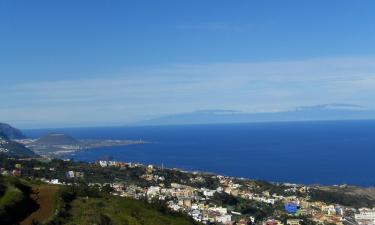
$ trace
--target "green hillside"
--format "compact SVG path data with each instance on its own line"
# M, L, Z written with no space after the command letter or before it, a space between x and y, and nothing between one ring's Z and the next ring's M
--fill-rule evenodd
M87 199L83 198L79 198L73 201L71 210L72 216L67 223L71 225L78 224L87 225L91 224L136 225L189 225L195 223L190 219L181 215L173 214L169 214L161 208L158 209L149 204L139 201L131 199L123 199L125 198L111 196L107 198L91 198Z
M25 139L26 137L20 130L13 127L8 124L2 123L0 123L0 133L2 133L8 137L8 138L13 139Z
M197 225L197 223L185 215L170 211L167 207L160 203L156 203L152 204L139 200L125 198L108 194L111 191L110 188L100 190L98 187L91 187L84 185L78 185L61 188L57 204L56 216L47 224L54 225L61 224L78 225L76 224L85 225L97 224L104 225Z
M31 198L32 188L27 184L16 178L12 177L4 177L0 176L0 224L17 224L30 213L36 210L38 206L35 201Z
M164 205L159 203L151 204L143 201L114 196L108 194L109 190L101 190L97 187L89 187L83 184L76 186L54 186L36 182L31 180L27 181L14 177L8 177L0 176L0 224L18 224L25 225L34 224L57 225L61 224L78 225L92 224L109 225L189 225L199 224L185 215L169 211Z
M14 141L10 140L5 134L0 132L0 154L4 154L11 157L37 157L38 155L36 154L31 150L27 148L23 145Z
M39 138L35 143L35 144L42 145L48 145L46 146L53 145L79 145L81 144L79 141L72 137L66 134L58 133L50 133L46 135Z

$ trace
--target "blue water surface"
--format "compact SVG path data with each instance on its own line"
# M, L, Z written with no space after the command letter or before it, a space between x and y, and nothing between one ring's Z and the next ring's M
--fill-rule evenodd
M235 124L205 125L159 126L131 127L80 128L64 129L26 130L25 133L31 137L37 137L52 131L64 132L78 138L115 139L140 139L152 142L150 144L102 148L79 152L68 157L78 160L91 162L99 159L104 156L111 156L116 160L159 165L163 164L167 167L198 171L212 172L225 175L273 181L313 184L350 184L362 186L375 186L375 121L328 121L323 122L293 122L271 123Z

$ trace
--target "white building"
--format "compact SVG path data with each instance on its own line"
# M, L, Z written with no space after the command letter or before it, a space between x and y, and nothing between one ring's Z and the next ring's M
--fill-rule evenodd
M107 167L108 166L108 162L106 161L101 161L103 160L99 161L99 165L102 167Z
M231 215L227 214L223 215L222 215L215 218L216 222L217 222L221 223L226 224L231 222Z
M147 191L147 194L148 198L152 198L158 196L160 194L160 190L161 188L157 186L150 186Z
M363 225L374 225L375 223L375 210L373 209L369 209L363 208L359 210L360 212L359 214L355 214L355 220L356 220L358 224Z

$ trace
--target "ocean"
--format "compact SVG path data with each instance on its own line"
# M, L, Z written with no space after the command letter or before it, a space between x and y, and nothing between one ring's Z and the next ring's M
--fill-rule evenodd
M334 184L348 184L362 186L375 186L375 121L324 121L319 122L296 122L200 125L162 126L127 127L74 128L66 129L24 130L25 134L33 138L54 131L66 133L76 138L117 139L128 139L150 141L149 144L101 148L83 151L67 156L75 160L93 162L105 156L111 156L115 160L127 162L139 162L145 164L163 165L170 168L178 168L191 171L200 171L211 172L224 175L280 182L333 185Z

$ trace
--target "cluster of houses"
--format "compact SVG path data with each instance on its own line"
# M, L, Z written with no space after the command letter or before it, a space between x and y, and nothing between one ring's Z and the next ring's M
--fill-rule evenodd
M174 183L167 187L163 184L164 178L153 174L154 166L146 166L146 172L140 177L144 179L151 179L159 181L159 186L141 187L131 184L118 183L110 184L116 191L112 194L139 199L146 198L150 201L155 200L162 200L166 202L168 207L172 210L186 213L195 220L204 223L213 223L229 225L238 224L248 224L261 223L265 225L283 225L283 222L275 218L268 218L262 221L257 221L254 217L245 215L216 204L211 200L215 193L226 193L230 195L267 204L271 206L280 203L284 205L283 212L292 218L286 221L286 225L298 225L303 224L299 217L304 216L319 224L344 224L346 219L344 214L348 211L359 212L355 209L349 208L337 205L330 205L323 202L316 202L302 197L298 197L297 192L304 193L309 191L309 187L296 185L290 185L290 188L284 190L287 192L294 192L296 195L288 195L284 196L280 195L272 194L266 191L260 192L253 192L254 187L247 187L238 183L232 178L221 176L214 176L220 181L220 185L217 189L199 188L189 186L184 184ZM372 215L375 219L375 211L362 210L355 218L360 225L373 224L368 222ZM204 183L204 178L198 176L193 179ZM374 218L370 221L374 222Z
M309 191L309 187L301 185L289 184L283 184L287 187L283 190L286 194L272 194L267 191L260 191L259 187L250 182L238 182L239 179L216 175L211 176L218 181L219 185L216 189L211 189L204 187L199 188L187 185L185 181L180 181L185 184L173 183L167 186L164 184L165 178L158 173L154 172L159 170L151 165L146 167L140 164L126 163L111 161L99 161L96 163L102 167L145 167L145 173L139 177L149 181L155 181L153 186L145 187L141 187L131 183L112 183L108 184L115 190L112 194L136 199L161 200L165 201L170 209L174 211L184 212L190 216L195 220L206 224L213 223L229 225L261 224L266 225L284 225L285 221L281 221L277 218L268 217L259 222L255 217L248 215L244 215L222 205L217 205L217 201L213 201L215 193L223 193L240 198L254 201L271 206L277 207L283 204L282 213L290 218L286 220L286 225L299 225L304 223L300 218L308 218L318 224L342 224L371 225L375 224L375 209L364 208L358 209L350 208L339 205L335 205L317 201L311 201L308 196ZM14 169L10 171L0 168L1 175L6 175L21 176L22 164L15 164ZM188 183L194 183L198 182L204 185L205 179L200 173L195 173ZM66 171L66 177L69 178L83 178L85 173L74 171ZM57 179L43 180L52 184L66 184L61 182ZM46 168L34 167L33 170L40 170ZM49 168L52 172L55 168ZM70 182L76 182L74 179Z
M6 170L5 168L0 168L0 174L4 176L12 175L13 176L20 177L22 173L22 165L20 164L15 164L14 169L10 170Z
M69 178L84 178L84 173L82 172L73 171L70 171L66 172L66 177Z
M371 209L365 208L358 209L360 210L358 211L360 212L355 214L355 219L359 225L362 225L375 224L375 208Z
M104 167L112 167L125 168L123 167L133 168L141 166L143 166L142 164L134 163L128 163L116 161L105 160L101 160L96 162L99 166Z
M0 153L8 153L9 151L10 150L6 148L3 146L9 143L7 140L0 137Z

